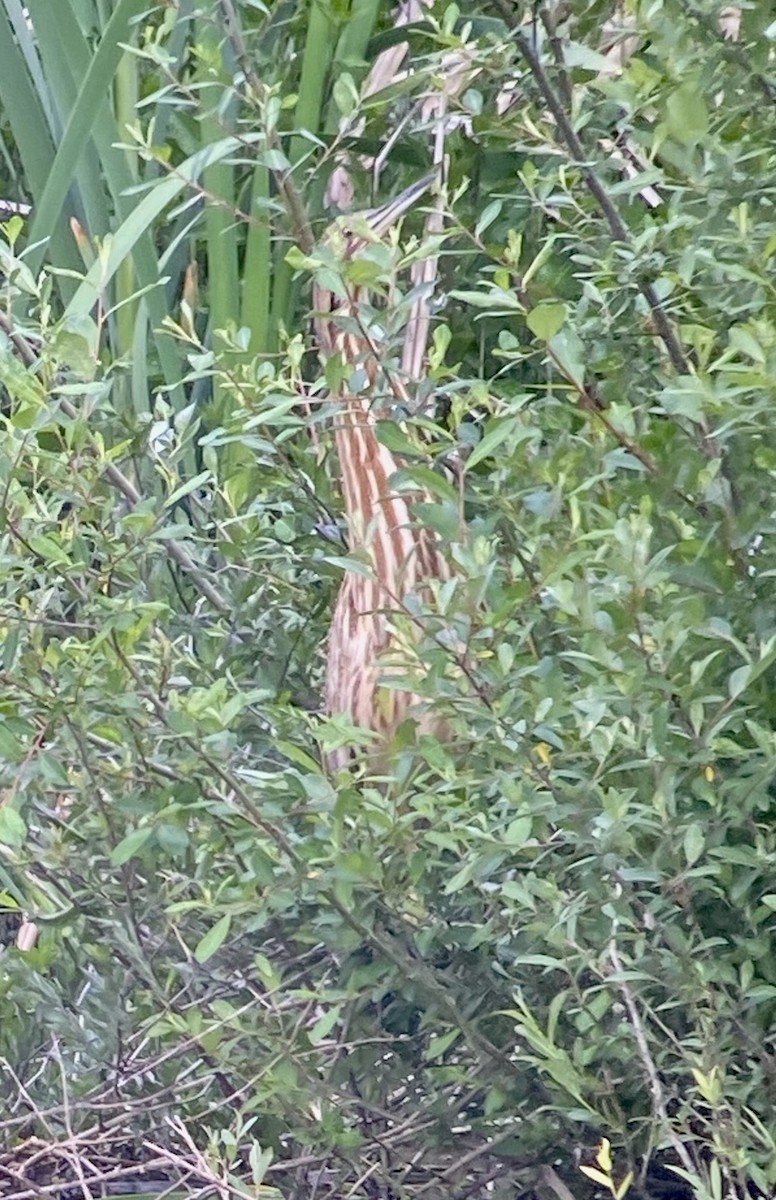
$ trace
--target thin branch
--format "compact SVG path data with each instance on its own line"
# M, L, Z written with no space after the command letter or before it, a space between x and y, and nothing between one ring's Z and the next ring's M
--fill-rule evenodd
M652 1097L653 1109L661 1124L673 1149L686 1171L691 1175L695 1175L695 1168L685 1147L676 1134L668 1116L665 1097L656 1065L650 1051L644 1027L631 990L627 983L615 940L612 939L609 946L609 957L615 972L619 977L617 984L623 997L638 1049L640 1058L646 1074Z

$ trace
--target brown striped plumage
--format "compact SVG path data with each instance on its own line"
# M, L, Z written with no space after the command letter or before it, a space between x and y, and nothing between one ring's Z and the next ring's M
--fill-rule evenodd
M397 621L410 594L428 595L428 581L447 578L450 570L433 534L414 522L409 498L392 490L389 482L399 465L389 450L378 441L372 404L376 391L403 398L400 385L384 377L377 362L379 355L368 334L362 337L344 331L360 325L365 296L361 289L348 287L345 299L315 287L315 323L320 350L327 356L339 353L369 388L356 396L343 387L336 398L341 402L335 420L335 443L339 461L350 551L367 565L369 575L347 570L343 578L332 619L327 655L326 708L330 714L345 713L354 725L379 734L383 749L406 718L414 715L423 731L442 732L418 695L389 685L390 676L401 677L412 660L412 624L409 618ZM427 188L430 180L422 180L383 208L365 215L370 233L380 236ZM348 232L344 236L344 257L355 258L365 245L365 239ZM336 769L348 763L349 751L345 746L330 756L330 766Z

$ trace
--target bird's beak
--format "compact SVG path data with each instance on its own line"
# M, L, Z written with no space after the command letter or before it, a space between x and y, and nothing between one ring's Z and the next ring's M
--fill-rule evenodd
M383 236L413 205L420 197L426 193L437 178L436 173L431 173L409 186L392 199L382 206L367 211L364 216L371 231L378 236Z

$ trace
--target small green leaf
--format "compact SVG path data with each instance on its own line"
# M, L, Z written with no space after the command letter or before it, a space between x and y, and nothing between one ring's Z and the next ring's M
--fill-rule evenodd
M623 1200L633 1183L634 1175L632 1171L628 1171L615 1192L615 1200Z
M4 670L9 671L14 664L19 646L20 636L20 627L16 625L7 630L3 643L2 654L2 661Z
M249 1154L249 1162L254 1187L258 1188L273 1160L273 1150L271 1146L262 1148L258 1141L253 1140ZM271 1192L274 1189L263 1189Z
M400 491L410 490L414 487L423 489L445 501L450 501L457 505L459 498L455 488L444 478L430 468L418 464L414 464L410 467L403 468L393 474L389 481L391 488Z
M469 470L493 453L497 447L503 443L510 434L514 432L516 425L515 421L510 418L489 422L485 432L480 440L466 460L466 469Z
M205 963L212 957L225 941L229 933L232 919L230 914L225 914L213 926L201 939L195 949L194 954L195 959L201 964Z
M549 349L557 367L566 379L580 389L584 386L585 372L585 348L577 334L570 327L562 330L549 341Z
M603 1136L596 1156L596 1160L600 1168L606 1173L608 1178L611 1174L612 1167L611 1146L610 1140Z
M599 1183L608 1189L609 1187L609 1178L607 1175L595 1168L583 1165L579 1168L581 1172L594 1181Z
M728 687L730 698L735 699L745 691L750 681L752 673L752 664L745 664L732 672L728 680Z
M275 988L279 986L279 977L273 966L267 957L259 952L254 955L254 966L258 976L264 985L269 988Z
M396 421L378 421L376 425L376 434L378 442L392 452L404 455L418 456L418 447Z
M206 470L187 480L171 493L166 500L166 507L171 507L178 503L178 501L206 483L212 478L210 470Z
M708 131L709 121L708 110L703 96L695 83L687 82L679 86L668 99L666 109L668 128L672 137L683 145L694 145L704 137Z
M6 804L0 807L0 843L16 848L21 848L24 844L27 833L25 822L17 811Z
M732 328L729 333L729 344L740 353L749 357L759 364L765 364L767 360L765 349L751 331L744 326L739 325Z
M549 341L559 333L565 323L567 315L567 306L560 302L547 302L539 304L526 315L526 322L530 331L538 338L543 341Z
M308 1039L311 1045L317 1045L328 1037L331 1032L340 1019L341 1011L341 1005L335 1005L325 1011L316 1021L308 1033Z
M69 566L70 560L59 542L47 535L34 535L29 538L29 545L33 552L45 561L58 565Z
M0 723L0 759L7 762L18 763L25 757L25 751L21 743L9 729Z
M451 895L465 887L471 880L474 864L469 861L450 878L445 886L444 895Z
M301 748L288 741L282 740L278 740L274 742L274 747L277 752L284 755L297 765L317 776L322 776L322 769L319 763L317 762Z
M352 77L349 73L344 73L335 80L332 92L335 103L340 113L345 117L349 117L357 107L359 102L359 96Z
M505 844L509 846L523 846L527 840L531 835L533 820L531 816L523 816L511 821L504 833L503 838Z
M705 843L705 836L703 830L699 824L693 823L686 830L683 842L683 847L686 860L689 866L692 866L700 857L703 851Z
M289 170L290 166L289 160L280 150L274 149L268 149L260 152L257 156L267 168L273 171L280 172Z
M458 1040L461 1035L460 1030L455 1029L443 1035L432 1035L426 1057L427 1061L432 1061L444 1055L447 1050Z
M139 853L149 840L154 832L153 826L144 826L130 831L118 844L111 853L111 865L115 867L120 866Z
M611 74L613 67L612 61L604 55L593 50L581 43L564 39L563 48L563 58L566 66L584 69L596 74L600 73Z
M58 788L62 789L70 787L71 782L62 764L54 755L42 750L38 755L36 761L42 777L47 782Z
M492 288L486 292L479 292L471 290L454 290L450 292L450 296L476 308L489 309L494 311L511 310L522 311L522 305L518 297L504 290Z
M495 221L500 214L503 206L503 200L497 199L488 204L481 214L477 222L475 229L475 236L479 238L486 229Z

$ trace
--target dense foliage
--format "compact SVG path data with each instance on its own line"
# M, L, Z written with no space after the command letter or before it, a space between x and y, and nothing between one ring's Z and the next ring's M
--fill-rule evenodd
M0 1194L89 1196L143 1178L182 1195L406 1198L695 1194L704 1200L774 1195L776 1069L774 607L776 82L768 7L664 0L536 6L431 4L400 27L387 5L115 0L0 1L0 192L33 210L0 225L0 630L0 941ZM412 261L440 258L423 414L386 417L379 436L402 457L402 478L431 492L420 516L441 534L457 569L419 648L427 688L449 712L452 741L398 745L389 778L371 778L366 762L334 778L319 764L344 730L318 715L323 641L346 550L326 540L341 510L322 371L310 339L310 277L332 266L315 244L330 215L325 184L345 162L364 206L427 172L440 137L448 159L444 235L429 234L422 205L404 222L399 247L368 257L376 295L391 295L385 356L397 356L406 325ZM404 44L407 55L377 92L366 85L378 54Z

